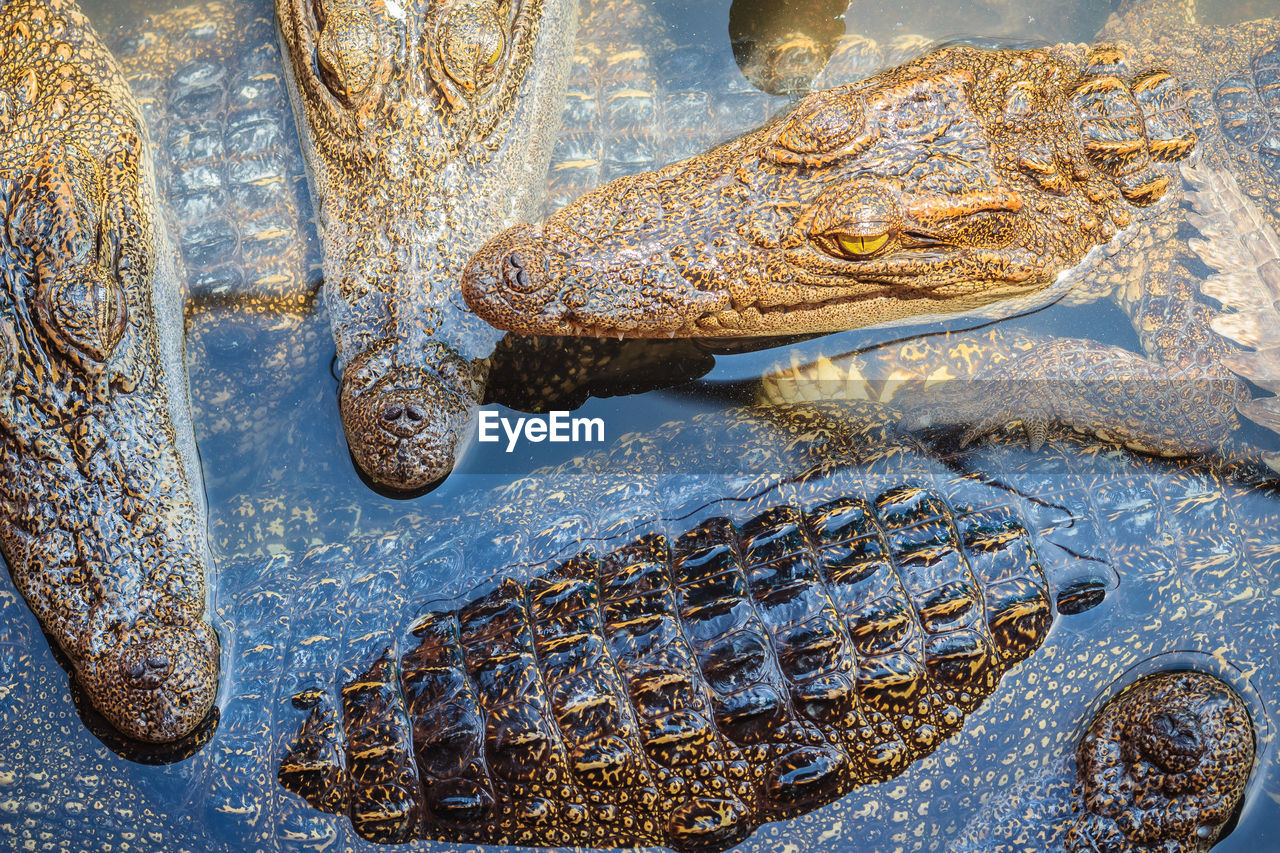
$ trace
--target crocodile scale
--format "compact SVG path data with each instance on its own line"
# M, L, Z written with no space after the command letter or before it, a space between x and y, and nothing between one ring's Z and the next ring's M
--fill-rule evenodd
M933 489L906 484L868 499L847 496L804 511L785 505L771 508L739 527L723 516L705 521L672 541L660 534L647 535L598 559L587 552L524 584L512 580L460 609L426 615L411 630L419 644L396 661L389 651L341 691L343 745L333 711L323 702L314 709L280 769L280 781L320 809L349 813L359 835L380 842L418 837L506 844L661 844L678 849L720 849L743 838L757 823L809 811L861 784L889 779L957 731L1008 670L1039 647L1053 619L1046 580L1022 523L1002 508L956 514Z

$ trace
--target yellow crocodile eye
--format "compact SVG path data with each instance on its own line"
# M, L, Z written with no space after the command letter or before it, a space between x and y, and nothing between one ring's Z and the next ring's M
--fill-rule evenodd
M888 240L888 233L874 236L839 234L836 237L838 243L843 252L852 256L863 256L871 254L883 247Z
M496 43L492 52L486 60L486 66L494 66L501 58L504 48L504 39L499 39Z

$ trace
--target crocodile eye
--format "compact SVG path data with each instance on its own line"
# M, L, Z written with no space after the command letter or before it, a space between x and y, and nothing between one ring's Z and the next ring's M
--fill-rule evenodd
M884 246L888 240L888 234L881 234L877 236L842 234L837 234L836 241L845 254L852 256L864 256L872 254Z
M484 90L495 78L493 70L502 57L506 47L506 37L502 20L496 14L473 7L468 7L451 12L440 22L434 34L434 43L430 52L432 65L431 72L448 100L455 105L461 104L462 100Z
M825 254L841 260L862 260L885 252L898 244L897 238L905 233L892 188L859 178L853 182L835 182L819 195L797 222L800 237Z
M814 235L814 241L821 250L832 256L844 259L859 260L867 258L881 251L889 242L889 228L880 223L861 223L861 227L846 223L839 227L830 229Z
M378 89L384 75L383 47L384 31L376 17L366 8L348 5L325 12L323 2L315 4L320 28L316 51L320 78L333 95L350 108Z
M486 60L486 65L490 67L497 64L501 58L505 47L505 40L500 32L491 53Z
M26 247L32 253L34 278L31 299L42 334L65 355L85 368L105 363L123 336L128 318L127 298L120 281L121 251L118 230L107 221L104 184L98 164L74 146L62 160L48 163L22 180L13 198L8 232L10 242Z

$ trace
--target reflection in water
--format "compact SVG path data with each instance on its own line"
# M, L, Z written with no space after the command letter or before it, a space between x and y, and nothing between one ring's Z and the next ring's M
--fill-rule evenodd
M559 463L576 452L572 445L525 445L514 455L494 446L473 445L454 476L436 491L408 502L379 496L361 483L347 454L337 414L332 342L325 317L306 313L244 315L212 305L190 316L191 371L216 551L221 559L215 606L226 647L220 723L209 746L189 760L153 767L126 762L89 733L73 705L66 677L7 578L0 580L0 838L41 849L116 848L127 832L142 849L260 849L266 837L284 849L324 848L330 838L351 839L342 823L310 811L275 785L275 765L301 716L286 704L294 691L350 677L429 600L458 596L497 568L514 546L480 521L449 528L440 519L484 504L479 489L508 484L541 465ZM1055 457L981 450L928 467L936 477L996 472L989 487L1049 517L1062 502L1036 503L1047 482L1074 500L1096 496L1091 524L1065 527L1078 541L1057 546L1077 556L1106 541L1101 526L1124 543L1108 557L1122 562L1122 579L1103 605L1066 623L1031 667L1017 668L959 738L900 777L794 821L766 826L746 848L939 849L1000 790L1070 748L1096 703L1159 655L1181 651L1239 687L1260 718L1260 768L1239 826L1218 850L1265 849L1280 819L1274 770L1274 650L1280 640L1272 566L1241 562L1241 542L1276 529L1275 493L1246 493L1226 518L1208 497L1223 481L1205 469L1161 462L1149 470L1131 456L1095 449L1081 455L1106 474L1067 473ZM753 395L751 379L775 354L719 356L708 383L682 387L680 393L589 400L580 413L605 418L609 438ZM742 486L734 435L700 435L706 458L703 482L683 484L703 496ZM573 534L604 523L586 478L573 487L531 492L568 503L538 507ZM1070 16L1048 9L1020 30L1052 41L1087 38L1098 10L1083 2ZM1062 334L1062 327L1114 329L1113 343L1129 343L1130 330L1102 312L1050 311L1033 318L1033 333ZM726 4L677 4L662 4L687 30L708 33L727 56ZM909 21L912 29L929 30L930 16L869 8L849 24ZM835 355L865 344L868 336L849 335L800 345L806 354ZM606 508L641 505L644 491L636 487L622 500ZM963 20L938 26L939 37L964 28ZM641 482L641 473L614 470L621 481ZM751 469L746 477L782 474Z

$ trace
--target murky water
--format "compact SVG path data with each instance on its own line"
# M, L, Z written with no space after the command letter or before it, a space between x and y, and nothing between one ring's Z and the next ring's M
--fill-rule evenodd
M432 530L433 519L481 488L509 483L544 465L564 462L590 448L575 444L524 443L507 453L503 443L472 442L451 478L429 494L407 499L379 495L362 482L348 458L337 413L337 382L330 370L334 351L322 315L256 328L250 347L242 326L211 321L200 349L217 363L191 363L194 388L202 375L219 377L221 392L194 400L213 532L223 574L215 581L215 607L227 647L221 721L212 742L196 757L169 763L139 763L112 750L128 751L75 709L63 670L6 575L0 579L0 847L37 850L252 850L265 822L284 818L262 799L279 804L288 797L274 785L274 758L289 736L274 705L283 702L291 674L278 671L305 618L273 639L273 596L294 595L289 607L311 607L308 618L319 618L327 604L272 585L301 543L314 546L349 536ZM999 772L971 773L956 765L966 754L961 738L897 780L797 820L769 827L744 843L743 849L801 849L821 843L840 850L946 849L946 837L969 816L930 811L928 791L934 785L941 803L963 802L975 812L1006 780ZM791 349L718 356L706 376L665 390L590 398L574 415L603 421L608 442L622 434L753 399L758 375L775 365L857 350L899 335L849 333L796 344ZM881 40L909 31L940 37L961 34L1055 41L1086 41L1111 11L1102 0L1034 0L1030 3L960 1L935 14L938 4L875 0L861 5L847 27ZM1078 331L1135 349L1133 332L1120 312L1107 306L1084 309L1049 308L1018 322L1028 331L1060 335ZM656 2L674 29L673 39L730 55L728 2ZM1235 852L1273 849L1280 820L1278 801L1255 787L1236 830L1216 849ZM1115 615L1077 622L1059 652L1059 664L1096 652L1097 633L1116 632L1124 626ZM1034 660L1010 678L986 711L992 717L1051 680ZM268 380L261 379L261 354L305 332L315 343L304 358ZM1061 702L1060 717L1083 718L1109 685L1089 684L1076 696L1045 696L1043 705ZM1226 21L1275 12L1267 0L1206 4L1201 15ZM288 829L267 833L288 849L345 849L289 836ZM1220 648L1201 638L1166 650L1191 660ZM469 586L468 578L439 578L422 586L454 592ZM85 4L91 17L116 21L117 3ZM1029 743L1018 756L987 756L986 766L998 768L1029 756L1037 746ZM332 575L374 573L381 567L334 565ZM778 2L788 15L823 4ZM371 623L378 614L349 614L341 606L333 612ZM251 425L265 420L273 424L268 440ZM1274 438L1254 429L1249 436L1275 446ZM315 591L323 590L324 571L311 576ZM523 414L498 406L490 409L513 419ZM1068 748L1056 741L1041 745L1050 751ZM1271 624L1265 635L1280 637L1280 625ZM1249 660L1226 661L1226 667L1247 667ZM981 718L967 734L983 735ZM707 447L709 457L734 451ZM155 10L177 4L151 0ZM859 822L881 829L859 832ZM275 692L258 693L260 682Z

